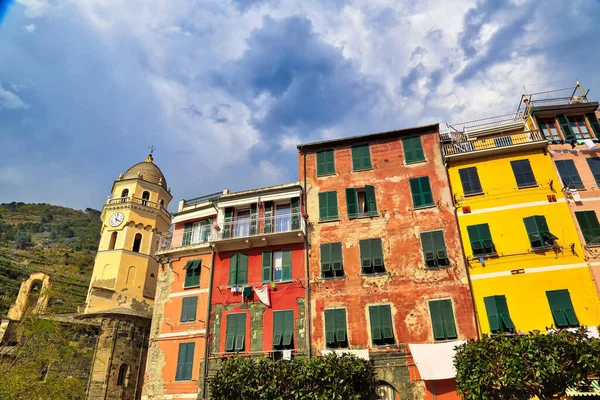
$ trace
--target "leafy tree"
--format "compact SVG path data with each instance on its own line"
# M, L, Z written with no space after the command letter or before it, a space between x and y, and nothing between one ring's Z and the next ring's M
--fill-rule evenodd
M583 328L573 332L562 330L547 334L532 332L526 335L486 335L479 341L471 339L466 343L458 347L455 359L457 387L458 391L463 394L465 400L523 400L536 396L541 399L557 399L564 395L568 388L574 388L586 383L589 376L600 371L600 341L587 336L586 330Z
M226 358L221 361L220 368L216 375L210 382L210 398L216 400L228 400L234 398L244 400L302 399L307 400L374 400L379 398L376 392L377 385L373 367L368 361L360 359L352 355L331 355L309 359L300 357L290 361L284 360L273 361L265 357L257 358L235 356Z
M31 236L27 230L25 228L21 228L17 233L15 236L15 248L19 249L23 249L28 247L32 245L32 241Z

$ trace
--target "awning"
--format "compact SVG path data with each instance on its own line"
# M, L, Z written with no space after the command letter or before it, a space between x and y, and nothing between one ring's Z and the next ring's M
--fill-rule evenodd
M438 380L456 378L456 371L453 363L455 354L455 348L466 341L457 340L449 342L430 344L409 344L410 351L421 376L422 380Z
M574 389L567 389L566 394L567 396L574 397L583 397L600 396L600 382L597 380L593 380L592 382L591 380L590 390L589 392L585 392Z
M200 265L202 260L200 259L194 259L196 260L191 260L187 261L187 262L183 269L195 269L199 268Z

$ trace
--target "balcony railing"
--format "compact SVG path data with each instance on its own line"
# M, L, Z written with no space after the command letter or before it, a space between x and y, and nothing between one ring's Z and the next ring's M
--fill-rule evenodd
M578 81L576 86L534 93L526 94L522 96L522 100L529 101L528 107L534 107L551 106L588 103L587 92L584 91ZM525 103L520 104L521 108L526 107L526 112L530 111Z
M107 204L109 205L113 205L127 203L131 203L140 204L144 206L156 209L162 210L168 214L169 214L165 207L158 203L145 199L133 196L129 196L127 197L120 197L116 198L108 199Z
M226 220L219 226L219 230L216 234L215 240L226 240L236 238L241 238L260 235L297 231L299 230L304 231L305 224L304 219L301 213L288 213L279 215L269 216L261 218L235 218Z
M529 143L544 142L548 141L540 131L535 130L521 133L503 136L486 138L446 144L442 145L444 156L447 157L484 150L499 149L517 145L521 145Z
M455 140L456 136L480 130L503 126L504 125L509 125L515 123L522 123L526 120L522 113L512 113L510 114L502 115L455 124L446 123L440 125L440 137L442 141Z
M159 243L158 251L165 251L194 246L207 243L213 239L215 235L214 229L209 225L203 225L198 227L194 227L188 231L169 232L168 234L162 236Z
M217 192L212 194L211 194L194 198L185 200L183 200L183 208L192 206L206 202L218 199L222 194L222 192Z

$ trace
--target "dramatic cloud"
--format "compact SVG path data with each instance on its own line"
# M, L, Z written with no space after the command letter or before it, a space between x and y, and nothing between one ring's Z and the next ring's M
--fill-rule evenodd
M113 180L129 166L143 159L149 145L157 146L156 161L167 177L176 200L227 189L239 190L297 180L297 143L362 134L448 120L458 122L516 111L523 86L530 91L570 86L579 78L594 99L600 98L599 56L595 46L600 33L600 3L588 1L481 0L411 1L371 0L295 1L265 0L72 0L18 0L12 3L0 25L0 99L0 157L7 166L0 171L0 201L52 202L77 207L101 207Z

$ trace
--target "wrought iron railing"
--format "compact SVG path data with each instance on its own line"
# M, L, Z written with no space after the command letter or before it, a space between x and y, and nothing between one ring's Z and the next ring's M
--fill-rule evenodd
M183 200L183 208L203 203L209 201L218 199L222 194L222 192L217 192L211 194L198 197L186 200Z
M305 226L304 219L300 212L268 216L260 218L246 217L248 218L233 218L225 221L220 225L216 234L215 240L222 240L268 234L296 231L300 230L303 231Z
M484 138L461 142L443 144L442 147L444 156L449 156L467 153L476 151L500 148L528 143L541 142L547 141L543 134L540 131L536 130L521 133L503 136Z
M215 231L211 225L200 225L202 226L194 227L187 231L183 231L169 232L161 237L158 250L163 251L177 249L207 243L213 239L215 235Z

